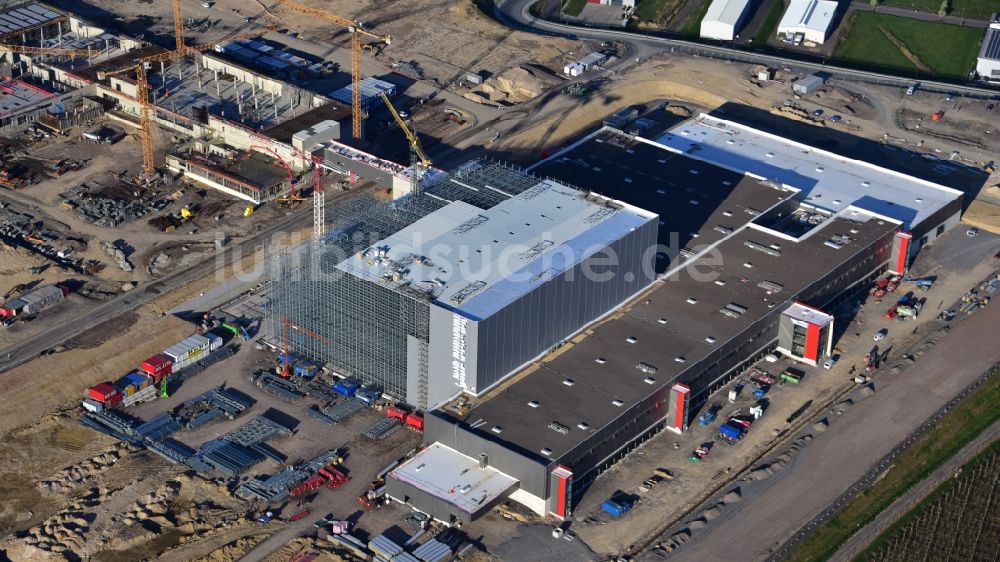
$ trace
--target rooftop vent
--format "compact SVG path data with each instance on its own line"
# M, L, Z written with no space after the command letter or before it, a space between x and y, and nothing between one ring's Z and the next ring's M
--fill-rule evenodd
M666 194L666 190L662 189L657 189L657 193L661 195L665 195Z
M604 358L602 357L598 357L594 360L599 364L604 364L608 361Z
M763 289L769 293L775 293L779 292L784 288L780 284L765 280L758 283L757 286Z
M540 451L543 455L547 456L551 455L552 451L550 448L542 448Z
M692 250L689 248L685 247L680 250L680 256L686 258L691 258L695 257L696 253Z
M715 284L719 286L724 286L726 283L726 281L721 279L718 279L714 281Z
M502 433L503 429L502 426L496 425L498 426L494 426L491 430L493 433L498 434Z
M569 427L563 424L556 421L552 421L548 426L548 428L554 431L563 435L567 435L571 429Z
M577 427L582 430L586 430L589 429L589 424L585 422L582 422L578 423Z
M727 217L730 217L734 214L730 211L724 211L722 214Z
M780 257L781 253L779 249L774 248L770 246L766 246L756 242L749 240L745 240L743 244L747 247L758 251L774 257Z
M716 225L712 229L725 235L732 234L734 230L729 227L721 225Z
M746 261L745 263L744 261L743 267L748 268L752 268L753 266L752 262L748 261Z
M527 403L528 406L532 408L538 408L540 404L538 401L532 400Z
M705 338L705 341L710 344L714 344L716 340L716 338L711 336L709 336Z
M694 298L693 297L686 299L686 301L689 304L696 304L698 301Z
M631 336L627 338L626 337L626 342L632 344L636 343L638 341L637 338Z
M699 201L697 200L691 199L693 200L689 200L689 203L692 205L699 205Z
M734 318L738 318L747 312L747 308L740 305L733 303L731 303L720 309L720 313L726 316Z
M686 362L686 358L682 356L676 356L674 360L679 363L684 363Z
M646 377L643 381L647 384L654 384L655 382L655 378L651 377Z
M612 401L612 404L615 406L620 407L624 405L624 403L623 401L619 399L616 399Z
M574 380L570 378L566 378L565 380L564 378L563 384L567 386L572 386L576 383L575 382Z
M644 362L640 362L635 367L644 373L649 374L655 374L658 369L654 366Z
M694 175L698 175L699 173L700 172L696 169L692 169L691 168L690 173Z

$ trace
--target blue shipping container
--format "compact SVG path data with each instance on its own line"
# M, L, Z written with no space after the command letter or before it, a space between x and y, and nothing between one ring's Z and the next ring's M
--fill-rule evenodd
M742 438L745 429L741 426L732 425L730 421L720 426L719 434L724 438L731 440L738 440Z
M147 379L144 375L134 372L124 377L129 383L141 388L145 386L147 382Z
M614 517L620 517L629 511L632 506L626 502L620 502L613 500L607 500L602 503L602 511L611 515Z
M345 396L350 397L354 396L358 389L358 384L355 382L347 380L342 380L334 384L333 389L337 392Z

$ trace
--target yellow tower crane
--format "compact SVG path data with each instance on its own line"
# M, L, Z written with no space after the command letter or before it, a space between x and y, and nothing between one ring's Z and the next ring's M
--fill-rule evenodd
M181 4L181 0L172 0L175 38L175 52L180 53L184 52L185 48L184 39L184 30Z
M54 55L77 56L89 56L93 53L86 49L53 48L33 47L18 45L0 44L0 51L5 52L11 52L29 55Z
M345 18L338 16L321 9L311 7L289 0L276 0L277 4L281 5L308 15L313 16L338 25L350 31L352 35L352 122L352 132L355 139L360 140L362 136L362 111L360 83L362 78L361 69L362 35L383 42L387 45L391 43L391 37L387 35L380 35L363 29L358 21Z
M140 106L139 117L140 138L143 155L143 174L147 177L152 176L155 171L153 152L153 135L152 112L155 106L149 99L149 85L146 71L152 63L172 60L184 55L209 50L219 43L249 37L261 36L264 30L245 34L241 34L227 38L217 43L209 43L192 46L183 46L184 52L169 51L145 57L125 67L109 71L98 71L98 79L103 80L108 77L135 71L136 77L136 99Z
M423 174L433 163L423 150L415 133L411 130L392 104L387 94L383 92L380 94L386 106L408 139L411 147L412 161L413 167L411 179L411 192L415 193L419 187L419 183Z

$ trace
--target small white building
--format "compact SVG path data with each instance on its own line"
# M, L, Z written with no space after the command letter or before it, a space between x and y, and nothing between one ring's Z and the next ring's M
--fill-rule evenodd
M709 39L726 40L734 40L739 30L745 21L749 13L750 0L713 0L701 22L700 37Z
M777 30L778 36L791 40L799 33L804 41L820 44L824 43L829 34L829 30L837 9L838 2L831 0L792 0L779 23Z
M976 71L980 78L988 80L1000 81L1000 20L1000 15L996 20L990 24L986 31L977 60Z

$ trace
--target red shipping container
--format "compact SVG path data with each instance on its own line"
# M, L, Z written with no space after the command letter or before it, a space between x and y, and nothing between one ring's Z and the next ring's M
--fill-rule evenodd
M159 383L164 376L171 374L173 361L164 354L159 354L148 359L142 362L141 366L141 370L152 378L155 383Z
M104 382L90 388L89 392L89 396L95 400L100 402L105 403L115 395L117 394L117 391L112 384L108 382Z
M405 422L407 426L419 431L423 431L424 427L424 419L422 415L416 413L412 413L407 415Z
M387 418L397 419L403 422L408 414L405 410L398 408L389 406L386 410L386 414Z

